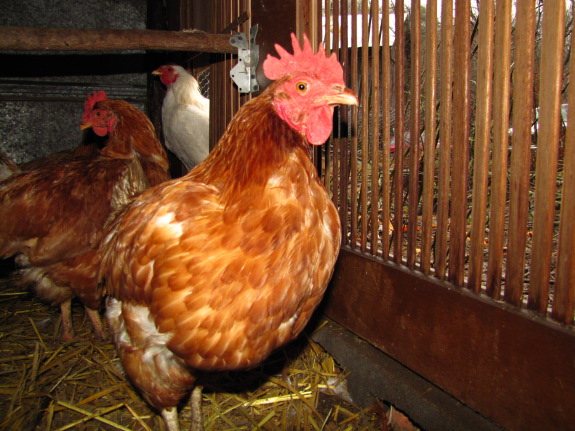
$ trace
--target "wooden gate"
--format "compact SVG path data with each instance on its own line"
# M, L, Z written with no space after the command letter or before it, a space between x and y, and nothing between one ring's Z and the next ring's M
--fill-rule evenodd
M348 84L360 96L361 106L339 111L334 135L323 151L320 166L344 224L344 246L334 278L326 314L494 421L510 429L575 429L570 407L575 401L575 341L573 327L575 288L575 232L574 228L575 122L575 87L567 85L575 60L571 55L572 12L563 0L530 1L456 0L413 2L381 0L328 0L305 2L309 15L317 18L306 23L306 31L335 52L346 68Z

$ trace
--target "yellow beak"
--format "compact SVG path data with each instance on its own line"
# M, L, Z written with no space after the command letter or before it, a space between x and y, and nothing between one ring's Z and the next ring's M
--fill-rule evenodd
M338 104L348 105L359 106L359 101L357 97L354 92L347 88L344 88L340 93L332 94L325 96L325 100L331 105L340 105Z

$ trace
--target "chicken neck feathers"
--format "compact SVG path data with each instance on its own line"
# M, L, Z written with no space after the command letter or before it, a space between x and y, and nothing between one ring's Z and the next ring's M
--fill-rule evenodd
M169 179L168 161L165 149L157 138L155 130L148 118L142 112L132 105L122 100L108 99L96 103L95 108L106 109L119 113L118 122L105 147L101 150L101 154L113 158L132 158L136 153L150 185L153 186Z

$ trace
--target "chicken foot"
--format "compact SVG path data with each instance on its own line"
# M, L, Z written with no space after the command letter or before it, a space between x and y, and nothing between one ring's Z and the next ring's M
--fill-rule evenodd
M191 396L190 405L192 411L191 416L191 425L189 431L204 431L201 408L202 400L202 386L196 386L193 391ZM169 431L180 431L177 406L161 410L161 415L164 420L166 427Z
M168 431L179 431L180 429L179 425L178 412L177 407L173 407L164 409L161 410L161 415L164 420L166 427Z
M62 327L62 332L61 339L66 341L74 339L75 334L72 321L71 312L71 304L72 300L69 299L60 304L61 315Z
M62 332L61 339L65 341L72 340L75 336L75 332L73 326L72 316L71 312L72 306L72 300L70 299L64 302L60 305L62 325ZM95 338L104 339L105 337L102 320L98 311L87 307L85 307L86 313L88 316L94 329Z
M98 310L93 309L85 307L86 314L87 314L92 324L94 330L94 334L96 338L101 340L105 339L105 335L101 318Z

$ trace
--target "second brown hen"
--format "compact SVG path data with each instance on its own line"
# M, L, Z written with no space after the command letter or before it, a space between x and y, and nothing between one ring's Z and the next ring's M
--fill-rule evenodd
M154 184L168 179L168 164L165 151L158 140L152 125L143 113L125 101L107 99L105 93L100 92L88 97L81 127L92 127L97 134L108 137L104 147L95 155L47 159L26 171L12 176L0 184L0 258L15 256L22 268L20 272L23 280L29 284L39 298L51 304L60 306L62 317L62 338L71 339L74 335L71 317L71 301L75 296L83 303L94 327L95 336L103 338L103 330L98 310L101 304L102 294L98 289L96 279L98 264L97 248L104 232L104 227L110 216L130 201L132 197Z

